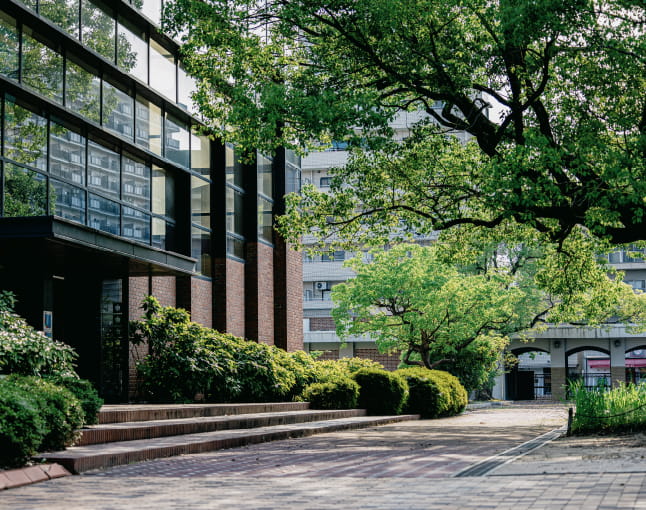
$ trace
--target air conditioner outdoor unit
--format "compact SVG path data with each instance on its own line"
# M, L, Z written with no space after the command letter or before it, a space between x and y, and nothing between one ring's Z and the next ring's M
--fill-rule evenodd
M321 291L328 290L328 282L320 281L318 282L314 282L314 286L316 290Z

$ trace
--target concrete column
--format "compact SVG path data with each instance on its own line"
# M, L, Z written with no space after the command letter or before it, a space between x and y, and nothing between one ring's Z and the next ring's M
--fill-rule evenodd
M619 386L620 383L625 383L626 378L625 367L625 341L622 339L612 339L609 341L610 359L610 369L611 383L613 388Z
M340 345L339 350L339 358L347 358L354 357L354 342L348 342Z
M563 340L553 340L550 345L551 365L552 397L553 400L561 400L566 398L566 391L565 387L567 375L566 363L567 359L565 354L566 350L566 342Z

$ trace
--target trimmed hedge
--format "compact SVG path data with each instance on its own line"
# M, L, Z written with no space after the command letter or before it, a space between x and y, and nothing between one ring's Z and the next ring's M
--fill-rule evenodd
M468 396L465 389L457 378L447 372L436 370L431 370L421 367L402 368L394 372L405 378L409 387L409 394L405 409L407 413L420 414L422 418L433 418L456 415L462 412L468 403Z
M356 408L360 389L358 384L353 380L347 377L343 377L336 380L322 383L314 383L306 387L302 395L303 400L309 402L312 409L351 409Z
M353 374L352 377L360 386L360 390L358 404L359 408L365 408L370 415L387 415L400 414L406 400L408 393L408 386L405 379L398 374L379 369L369 368L362 368Z

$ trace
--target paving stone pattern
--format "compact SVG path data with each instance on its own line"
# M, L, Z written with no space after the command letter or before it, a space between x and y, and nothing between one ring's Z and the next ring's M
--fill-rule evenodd
M451 476L467 466L518 445L552 429L562 426L566 411L557 405L478 410L450 419L411 422L349 432L341 432L306 438L280 441L224 451L164 459L113 468L10 490L0 494L0 508L22 509L184 509L399 509L468 509L472 508L519 509L558 508L577 509L646 508L646 473L607 473L541 474L539 465L536 472L514 475L456 478Z

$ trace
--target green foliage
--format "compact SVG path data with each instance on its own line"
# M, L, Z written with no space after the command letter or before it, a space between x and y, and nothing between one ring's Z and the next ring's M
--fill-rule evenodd
M306 387L302 395L303 400L308 401L312 409L351 409L356 407L359 394L359 385L352 379L345 377L341 377L329 382L321 383L314 383Z
M354 373L351 377L360 385L360 390L358 402L358 407L365 408L370 415L391 415L400 413L406 400L408 393L408 388L405 379L394 373L379 369L363 368Z
M64 343L52 340L26 323L26 321L9 310L0 310L0 374L16 374L40 376L54 375L59 376L75 376L73 363L77 356L73 349Z
M84 416L84 425L92 425L98 423L98 414L100 409L104 402L99 396L97 391L90 381L68 376L66 377L54 377L46 378L51 382L68 390L79 400Z
M468 401L467 392L458 379L448 372L436 370L430 370L420 367L411 367L397 370L395 373L404 377L408 383L409 393L405 408L405 413L420 414L422 418L433 418L456 415L464 410Z
M72 445L79 436L79 429L84 425L84 414L79 400L67 389L40 378L13 375L6 378L9 383L21 388L32 395L44 420L47 431L38 447L39 451L61 450L68 446Z
M141 378L142 389L150 400L162 402L191 402L197 392L205 393L213 381L222 371L221 361L212 350L206 348L204 341L213 332L198 324L190 321L190 315L185 310L161 306L156 298L150 296L144 299L142 307L145 313L143 320L133 321L129 324L130 340L136 345L148 342L150 353L137 363L137 371Z
M34 393L19 386L5 376L0 376L0 445L0 468L18 467L24 465L37 450L47 432L47 426L41 414L38 400Z
M569 386L570 396L576 406L571 429L573 433L618 432L632 432L643 431L646 424L646 385L622 384L616 388L606 391L602 388L587 390L581 381L577 381Z

